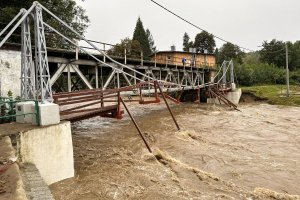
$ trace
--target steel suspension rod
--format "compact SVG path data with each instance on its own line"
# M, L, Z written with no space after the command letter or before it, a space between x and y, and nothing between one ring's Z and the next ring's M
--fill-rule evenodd
M131 114L123 99L121 98L123 97L119 97L125 109L130 117L138 132L147 148L150 153L152 153L152 151L150 147L144 137L139 127Z
M162 90L160 86L156 80L154 83L155 84L156 84L162 96L169 111L176 126L179 132L180 128L171 110L168 103Z

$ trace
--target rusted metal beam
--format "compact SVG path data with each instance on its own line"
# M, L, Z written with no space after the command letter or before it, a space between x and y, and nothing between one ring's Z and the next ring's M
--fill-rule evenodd
M162 90L160 86L157 81L153 82L156 84L162 96L169 111L176 126L179 131L180 129L180 128L171 110L168 103Z
M138 132L147 148L150 153L152 153L152 151L150 147L144 137L139 127L131 114L125 103L122 98L123 97L120 97L120 101L121 101L125 109L130 117Z

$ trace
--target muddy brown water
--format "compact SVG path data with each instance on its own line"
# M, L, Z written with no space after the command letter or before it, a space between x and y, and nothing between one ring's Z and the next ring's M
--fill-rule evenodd
M76 177L51 185L51 190L56 199L149 199L272 199L300 199L300 107L283 107L265 104L246 104L238 106L241 112L231 110L225 107L211 105L189 104L182 104L172 108L181 127L182 131L176 131L176 127L163 104L157 105L139 105L131 104L130 108L152 149L156 157L148 153L136 130L127 117L120 121L104 118L94 118L73 124L73 139Z

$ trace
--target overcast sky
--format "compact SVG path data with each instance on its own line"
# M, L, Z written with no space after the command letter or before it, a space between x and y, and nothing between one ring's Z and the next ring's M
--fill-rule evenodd
M155 0L159 3L195 24L208 31L233 43L250 49L257 50L264 40L269 41L274 38L285 41L293 41L300 40L300 0L184 0ZM126 37L132 38L133 33L137 19L140 16L145 28L149 28L154 38L155 44L159 50L169 50L171 45L175 45L177 50L182 50L182 39L184 32L187 32L193 40L196 34L201 31L182 21L156 5L149 0L87 0L79 3L85 10L91 21L90 27L87 29L86 37L90 39L113 44L120 42L120 40ZM216 39L217 45L219 47L224 43Z

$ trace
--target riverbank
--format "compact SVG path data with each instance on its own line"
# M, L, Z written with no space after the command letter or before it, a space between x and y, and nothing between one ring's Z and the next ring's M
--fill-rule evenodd
M239 108L242 112L234 111L222 106L202 104L182 104L172 109L183 131L178 132L168 112L163 104L153 105L141 105L135 106L133 103L130 107L141 129L154 152L156 158L148 152L133 126L126 115L125 119L120 121L104 118L94 118L73 124L73 136L75 167L76 177L50 185L51 190L56 199L198 199L300 199L300 170L299 166L300 154L298 127L300 108L294 107L285 107L263 104L243 104Z
M269 103L275 105L297 106L300 106L300 86L296 85L291 85L290 88L290 96L286 98L286 86L284 85L264 85L260 86L242 87L242 90L244 94L250 93L251 94L255 95L258 99L262 100L266 100Z

